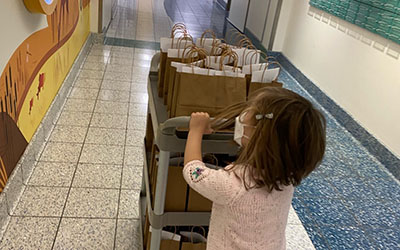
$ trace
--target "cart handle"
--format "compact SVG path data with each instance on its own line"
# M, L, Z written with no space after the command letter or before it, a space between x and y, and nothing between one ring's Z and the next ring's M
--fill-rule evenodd
M181 117L177 117L171 118L162 123L161 123L159 127L163 134L171 135L175 135L176 128L178 127L185 128L189 128L190 116L179 116Z

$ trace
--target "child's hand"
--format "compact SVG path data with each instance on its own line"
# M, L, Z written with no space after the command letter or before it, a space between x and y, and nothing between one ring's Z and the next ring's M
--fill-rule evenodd
M191 114L191 118L189 126L189 130L194 132L198 132L204 134L211 134L213 131L211 127L210 118L208 113L198 112L196 112Z

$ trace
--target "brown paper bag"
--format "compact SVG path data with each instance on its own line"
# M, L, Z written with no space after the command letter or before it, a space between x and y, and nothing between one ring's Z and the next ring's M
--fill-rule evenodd
M193 65L197 67L202 67L204 64L204 60L200 60L189 64L182 63L176 62L171 62L171 69L169 77L168 85L167 100L167 111L169 115L170 113L172 104L173 96L175 85L176 73L177 71L180 72L183 66Z
M187 37L185 38L187 39L191 39L193 42L193 38L187 33L186 27L183 23L178 23L173 26L173 27L171 31L171 36L168 38L161 37L160 42L160 62L158 74L158 94L160 98L161 96L162 98L164 82L163 84L164 79L166 63L168 49L177 48L178 41L182 38L177 38L177 36Z
M246 99L246 83L245 78L225 76L205 75L182 72L179 77L180 77L179 81L175 82L176 86L176 106L171 108L171 114L174 116L189 116L193 112L208 112L210 116L214 116L224 108L232 104L245 101Z
M192 44L192 40L188 42L188 40L181 39L178 44L178 48L176 49L169 49L168 52L165 67L165 71L162 90L163 88L163 93L161 97L164 97L164 102L165 106L167 103L168 87L169 83L170 73L173 69L173 67L171 67L171 63L174 62L184 62L188 63L189 62L196 61L197 59L196 54L193 54L193 51L197 48ZM185 46L183 49L181 48L184 44Z
M182 167L176 166L170 166L168 170L168 178L166 195L165 202L165 212L181 212L185 211L186 204L187 190L187 184L183 177L182 171L183 171Z
M194 227L191 228L193 229L189 232L182 232L181 230L182 240L182 245L181 250L206 250L206 233L204 228L202 227L198 227L202 229L203 233L203 235L193 231Z
M277 62L275 57L269 56L263 52L259 50L255 50L257 51L250 51L250 53L247 53L245 57L244 56L245 65L243 65L242 69L242 73L246 75L246 86L247 92L249 95L250 88L250 84L252 80L252 73L258 71L263 71L267 69L269 65L277 64L280 68L280 64ZM260 63L261 57L263 57L266 62L264 63ZM254 84L252 91L254 91L254 89L258 89L257 84ZM262 80L257 80L254 82L259 82Z
M212 208L212 202L194 190L190 188L189 190L188 203L187 212L210 212Z
M268 87L281 87L284 85L276 80L278 79L278 78L281 71L280 64L276 62L274 62L268 65L270 65L275 64L279 66L279 68L267 69L267 66L263 71L259 71L253 72L252 77L248 91L248 96L255 91L261 88Z
M207 244L205 243L194 243L188 242L184 242L183 241L181 250L206 250L207 246Z
M179 250L180 245L180 241L177 241L169 239L162 239L160 243L160 250ZM150 250L151 236L151 232L149 232L148 235L146 247L147 250Z

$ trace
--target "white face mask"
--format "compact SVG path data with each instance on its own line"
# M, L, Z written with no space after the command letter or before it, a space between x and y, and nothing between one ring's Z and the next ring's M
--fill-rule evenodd
M234 138L234 140L238 145L242 147L242 138L250 139L250 137L246 135L244 135L244 127L254 127L256 126L252 126L244 124L240 121L240 117L239 116L235 118Z

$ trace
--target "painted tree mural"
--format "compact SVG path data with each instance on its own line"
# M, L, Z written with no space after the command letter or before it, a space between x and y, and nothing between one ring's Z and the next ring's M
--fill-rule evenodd
M81 10L89 5L89 0L59 0L56 9L52 15L47 16L48 27L32 34L24 41L20 45L13 54L3 71L0 77L0 191L4 188L7 179L16 165L24 151L28 143L19 128L21 112L23 105L29 103L29 116L36 106L45 96L41 95L46 89L47 84L56 84L51 82L46 82L47 73L58 74L57 69L52 72L40 72L43 66L47 60L69 40L77 26ZM32 86L36 89L35 93L29 97L29 91ZM58 61L56 65L62 65L67 63ZM37 81L34 79L39 76ZM68 62L70 67L71 62Z

